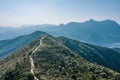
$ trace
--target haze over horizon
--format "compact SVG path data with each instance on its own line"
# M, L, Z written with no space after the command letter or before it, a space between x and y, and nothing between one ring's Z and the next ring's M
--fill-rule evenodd
M66 23L74 21L79 22L81 22L85 21L89 19L94 19L99 21L109 19L116 21L119 25L120 23L120 14L119 16L120 10L119 6L120 4L120 0L94 0L90 1L86 0L51 0L53 1L49 0L15 0L9 1L11 0L0 0L0 26L10 26L17 27L26 24L26 25L29 24L58 24L62 23L66 24Z

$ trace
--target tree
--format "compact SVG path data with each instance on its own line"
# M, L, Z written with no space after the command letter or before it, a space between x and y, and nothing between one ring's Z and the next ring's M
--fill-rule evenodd
M73 80L77 80L77 79L76 75L72 75L71 77Z
M27 77L28 79L29 80L34 80L34 77L32 73L29 73Z

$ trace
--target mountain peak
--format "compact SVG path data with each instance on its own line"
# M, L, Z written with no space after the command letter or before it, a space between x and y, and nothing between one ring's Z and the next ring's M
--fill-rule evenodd
M94 20L95 19L90 19L87 21L84 22L102 22L107 23L116 24L118 23L113 20L109 19L108 19L100 21Z
M58 25L60 26L64 26L66 25L62 23L60 24Z
M96 23L96 20L92 19L87 20L90 21L95 21Z
M110 24L113 24L119 26L119 24L113 20L107 19L109 20L100 21L102 22Z
M31 34L31 35L38 34L48 34L42 31L36 31L32 33Z

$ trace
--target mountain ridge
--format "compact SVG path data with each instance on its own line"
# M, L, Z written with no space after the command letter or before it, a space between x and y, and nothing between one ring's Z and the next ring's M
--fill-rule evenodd
M0 38L1 39L5 39L5 38L7 39L11 37L12 38L20 35L29 34L37 30L43 31L48 33L54 36L63 36L71 38L77 40L88 43L93 44L100 46L107 47L111 47L113 44L120 43L120 36L119 38L120 32L120 25L114 21L112 20L97 21L93 20L87 20L89 21L81 22L72 22L67 24L55 25L34 25L26 27L24 27L16 29L15 30L10 32L10 31L6 33L5 31L5 33L1 33Z
M13 52L17 49L25 45L26 44L27 44L33 40L44 34L48 34L47 33L40 31L36 31L33 33L28 35L24 35L17 37L13 39L5 40L0 41L0 57L3 57L5 55Z
M98 63L96 64L102 65L106 67L110 68L118 72L120 72L119 65L120 65L119 61L120 62L119 58L120 54L119 52L113 50L106 47L102 47L86 43L85 43L71 39L64 37L58 37L55 39L69 48L73 51L74 51L79 54L79 55L83 57L87 60L93 63Z
M111 70L95 64L89 62L84 59L76 53L71 50L67 47L60 43L51 36L49 36L47 35L43 40L43 44L35 53L34 58L36 69L35 71L37 76L40 77L45 80L52 80L56 79L63 80L63 79L70 80L75 80L79 79L84 80L84 79L89 80L97 79L98 80L105 79L114 80L118 80L119 78L119 73L115 72ZM14 53L7 57L1 60L0 61L0 68L2 72L0 72L1 73L3 73L1 79L4 80L9 80L7 79L16 80L24 80L29 79L34 77L29 73L30 69L30 64L28 60L29 60L28 58L30 54L35 48L38 44L39 45L40 38L37 38L37 39L26 45L18 50ZM9 66L7 66L4 65L8 65ZM12 64L9 64L10 63Z
M59 37L54 39L58 40L61 43L68 47L73 51L74 51L79 54L79 55L83 57L87 60L93 63L98 63L96 64L102 65L106 67L110 68L118 72L120 72L119 66L120 62L119 64L120 60L119 59L120 54L117 52L112 50L105 47L101 47L94 45L78 41L74 40L64 37ZM24 39L24 37L20 38L19 37L14 40L13 38L13 42L16 43L12 45L15 46L13 45L21 45L22 48L23 44L22 46L19 42L23 41L24 43L24 45L25 45L34 40L34 39L40 37L38 36L46 35L46 34L50 36L49 34L42 32L37 31L31 34L26 37L26 34ZM3 44L3 41L2 44L5 46L8 46L6 49L3 49L3 51L9 48L7 48L10 47L10 49L13 52L10 52L9 51L9 50L8 51L8 53L3 55L5 55L5 56L12 53L20 48L20 46L15 47L17 48L12 47L13 46L9 44L8 44L9 42L8 40L8 42L7 45ZM0 46L1 48L2 46L2 45L0 44L1 46ZM32 40L27 40L30 39ZM63 40L63 44L62 42ZM2 50L2 48L1 49L2 52Z

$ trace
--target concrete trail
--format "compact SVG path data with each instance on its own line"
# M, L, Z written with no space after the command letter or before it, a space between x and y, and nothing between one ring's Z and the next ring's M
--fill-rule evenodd
M35 76L35 67L33 57L34 54L42 44L43 41L41 41L45 38L43 36L40 40L39 44L32 52L29 56L29 60L31 65L31 70L30 71L33 75L35 80L42 80L38 78Z

